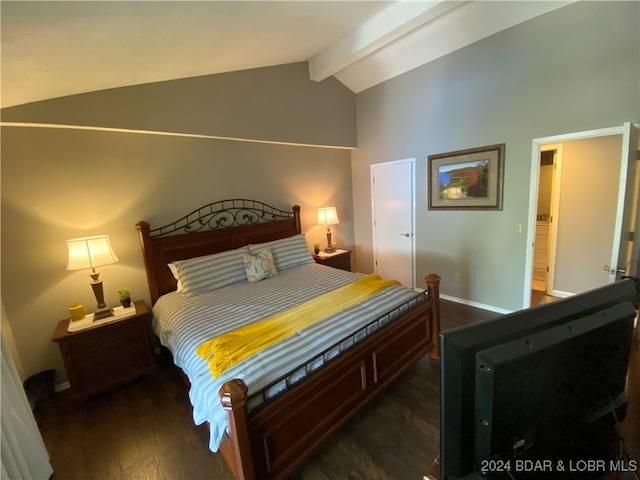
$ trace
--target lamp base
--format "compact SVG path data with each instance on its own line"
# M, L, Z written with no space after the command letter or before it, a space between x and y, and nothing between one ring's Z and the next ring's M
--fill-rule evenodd
M325 253L334 253L335 249L332 245L332 234L330 230L330 227L327 227L327 235L326 233L327 241L327 246L324 250Z
M101 319L115 315L114 314L113 309L108 307L104 308L100 308L94 312L93 320L95 321Z

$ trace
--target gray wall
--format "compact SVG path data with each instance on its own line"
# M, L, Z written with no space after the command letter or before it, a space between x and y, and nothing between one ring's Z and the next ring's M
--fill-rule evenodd
M48 368L56 368L60 381L67 380L57 346L50 341L57 322L68 317L68 305L79 301L89 311L95 307L88 271L66 271L66 239L88 235L109 234L119 263L100 268L107 304L118 305L117 288L128 287L135 299L150 300L135 224L142 219L160 227L207 203L227 198L252 198L286 210L296 203L302 206L302 225L309 242L325 242L325 230L315 224L316 207L336 205L341 223L333 227L341 246L354 247L350 155L350 150L323 146L355 143L355 96L334 79L319 83L309 81L307 70L296 65L225 74L225 94L239 101L233 130L221 131L235 112L231 104L222 109L213 109L209 98L223 95L216 89L221 81L214 76L207 78L211 87L191 88L182 81L98 92L2 110L2 121L71 123L84 125L220 135L319 144L323 147L288 145L107 131L29 127L2 127L2 212L2 299L26 376ZM162 95L171 92L173 106L189 105L190 122L185 119L186 111L166 110ZM260 92L253 103L242 97L251 87ZM250 118L250 110L259 118L243 127L240 117ZM270 109L279 99L287 106L284 112ZM333 104L323 109L311 108L319 101ZM285 94L282 85L290 86Z
M579 2L511 28L357 95L358 149L352 153L352 165L357 266L360 271L372 271L371 205L369 175L369 164L412 157L416 157L417 199L417 285L424 285L423 276L434 271L442 276L442 294L501 310L514 310L522 307L525 275L525 266L532 139L554 135L620 125L627 120L636 123L640 120L639 96L640 72L640 4L636 2ZM503 211L427 211L427 155L493 144L506 143ZM515 233L515 224L523 225L522 234ZM462 282L454 281L455 272L462 273Z

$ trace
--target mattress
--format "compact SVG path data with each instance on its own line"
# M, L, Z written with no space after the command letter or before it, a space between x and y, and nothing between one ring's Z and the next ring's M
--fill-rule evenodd
M230 368L214 380L206 362L196 354L196 349L204 342L224 333L297 306L312 298L352 282L363 275L311 263L296 266L279 272L277 276L255 283L239 282L202 294L185 298L180 292L172 292L159 298L153 309L153 328L161 343L172 352L175 364L183 370L190 382L189 398L193 407L193 419L196 424L209 423L210 429L209 449L217 451L227 428L227 416L220 403L218 391L224 382L234 378L241 378L249 387L249 396L268 387L264 395L254 401L262 401L280 393L287 385L302 379L343 350L371 333L363 327L387 311L405 303L420 295L411 289L400 286L392 286L370 298L301 331L259 352ZM292 366L305 364L333 344L333 349L313 361L310 367L294 372L285 381L273 382L292 370ZM368 329L379 328L378 323Z

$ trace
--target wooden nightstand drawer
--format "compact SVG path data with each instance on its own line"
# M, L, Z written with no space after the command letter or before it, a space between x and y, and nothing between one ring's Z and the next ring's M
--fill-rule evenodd
M95 357L77 365L77 375L78 389L83 392L88 392L103 387L108 387L120 381L138 376L140 365L145 365L147 361L146 352L137 346L132 346L128 347L121 347L110 353L108 358L100 357Z
M155 372L156 366L152 351L149 328L149 311L143 301L135 302L136 312L133 316L73 332L68 332L69 320L59 322L53 336L53 341L58 343L64 362L71 386L72 398L84 401L90 395L106 390L144 374Z
M97 351L108 353L111 349L116 348L121 344L133 341L140 341L140 326L135 318L121 324L111 324L103 326L97 329L87 331L85 335L79 335L72 337L68 340L69 350L73 351L73 355L81 355L96 354Z
M140 323L140 320L146 320L146 318L134 318L129 321L122 324L110 324L86 332L86 335L81 335L70 338L68 342L68 349L76 359L85 358L89 358L97 356L108 356L118 350L122 345L139 344L144 343L143 336L145 326Z

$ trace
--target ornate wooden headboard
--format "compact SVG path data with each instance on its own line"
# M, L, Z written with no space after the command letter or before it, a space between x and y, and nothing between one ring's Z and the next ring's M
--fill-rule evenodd
M139 235L151 297L152 305L162 295L176 289L176 281L166 264L171 262L216 253L241 247L249 244L270 241L301 233L300 207L296 205L289 211L284 211L257 201L242 199L233 199L215 202L204 206L167 225L152 229L148 222L142 220L136 224Z

